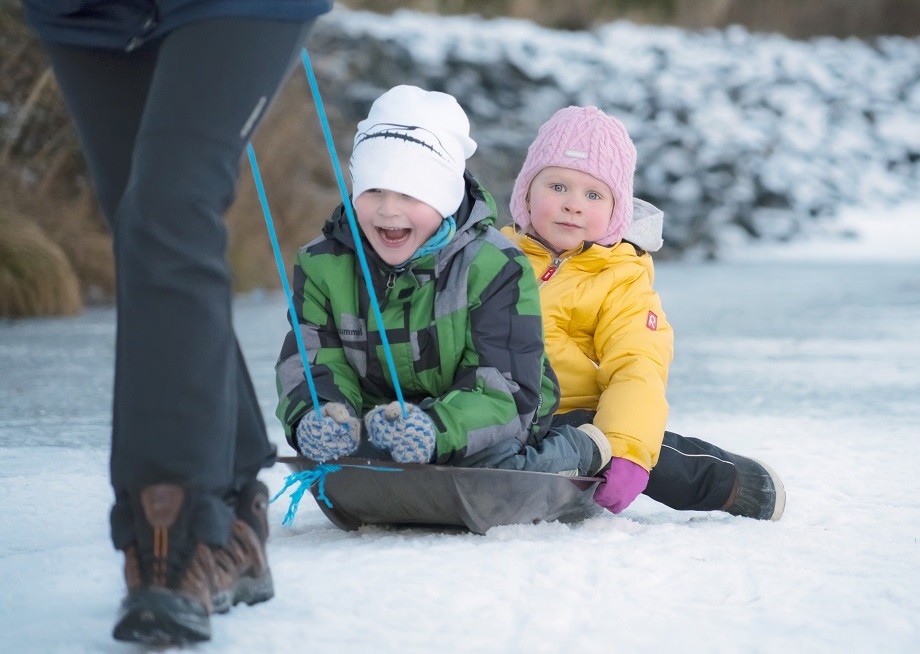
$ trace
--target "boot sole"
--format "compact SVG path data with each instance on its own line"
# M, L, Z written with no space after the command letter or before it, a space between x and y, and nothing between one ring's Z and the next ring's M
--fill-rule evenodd
M270 570L267 570L265 574L260 577L243 577L238 580L233 589L232 593L224 593L214 597L214 612L219 613L227 613L234 605L242 603L252 605L269 600L274 596L273 581Z
M782 517L786 502L786 494L782 480L773 469L762 461L749 457L727 453L728 459L735 465L739 472L728 504L721 509L732 515L760 520L778 521ZM741 468L750 468L754 466L760 470L741 472ZM746 473L749 478L745 481L739 481ZM770 506L766 505L767 500L772 501ZM752 488L754 484L758 485L757 489ZM762 479L763 486L759 487ZM752 473L756 479L751 478Z
M123 599L112 635L116 640L158 646L181 645L206 641L211 637L210 621L207 609L202 602L175 592L153 589L141 589Z
M786 499L786 495L783 483L777 473L768 465L761 461L757 460L757 463L761 465L767 472L773 482L775 493L775 502L774 509L768 520L777 521L782 517L784 511Z

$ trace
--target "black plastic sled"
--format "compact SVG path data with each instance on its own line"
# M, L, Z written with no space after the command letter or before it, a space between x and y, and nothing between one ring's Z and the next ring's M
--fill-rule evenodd
M319 507L330 521L342 530L355 530L364 525L417 526L436 528L460 528L482 535L493 526L534 523L548 521L576 522L603 512L593 501L593 493L600 480L596 478L570 477L549 473L400 463L359 458L342 458L332 462L332 468L310 490ZM295 473L315 470L319 464L305 457L278 457Z

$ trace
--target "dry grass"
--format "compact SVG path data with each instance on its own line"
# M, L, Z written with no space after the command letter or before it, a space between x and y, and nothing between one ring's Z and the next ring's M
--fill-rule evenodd
M4 234L0 242L0 316L7 317L42 316L58 316L78 313L82 308L80 286L77 275L63 251L34 221L12 213L0 210L0 233Z
M114 302L114 265L109 232L93 195L75 131L63 105L58 86L34 38L19 26L0 35L0 46L12 54L0 64L4 76L0 83L0 94L18 108L0 129L0 208L27 218L62 252L80 281L84 300L93 303ZM323 221L339 201L332 170L304 76L295 74L276 100L254 142L273 218L288 271L296 249L318 235ZM281 287L276 266L248 162L243 158L237 198L227 217L229 233L228 255L237 291ZM4 247L14 247L6 232L0 232ZM332 109L329 121L341 127Z
M296 72L277 98L253 141L266 194L288 277L296 250L319 235L323 223L335 207L341 201L313 102L304 76ZM236 199L227 216L230 239L228 253L237 291L245 291L257 288L279 288L280 283L262 209L256 191L248 160L242 162L242 172ZM329 121L336 132L344 130L335 110L327 107ZM340 159L351 153L339 151Z

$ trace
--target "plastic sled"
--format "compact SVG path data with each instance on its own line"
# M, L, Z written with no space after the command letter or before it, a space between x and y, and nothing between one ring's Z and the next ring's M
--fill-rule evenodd
M342 530L355 530L365 525L416 526L439 528L460 528L482 535L493 526L534 523L548 521L576 522L598 514L602 510L593 502L593 493L600 480L596 478L570 477L549 473L400 463L362 458L341 458L332 463L342 468L327 473L320 483L314 484L310 490L319 507L330 521ZM278 457L295 473L314 470L318 463L304 457Z

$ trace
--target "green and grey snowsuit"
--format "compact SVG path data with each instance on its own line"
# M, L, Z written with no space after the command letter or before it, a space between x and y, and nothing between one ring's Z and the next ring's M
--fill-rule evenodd
M366 244L364 249L398 379L405 400L418 405L432 420L437 429L436 462L455 464L506 440L535 445L545 436L558 403L558 385L544 351L538 290L532 268L521 251L493 227L497 211L491 195L467 172L466 195L455 215L458 231L446 246L399 269L384 264ZM323 235L300 250L294 270L293 293L299 324L320 403L343 402L359 417L375 406L396 400L395 390L344 208L340 206L324 226ZM293 447L295 426L313 405L293 331L286 336L276 368L279 399L277 414Z

